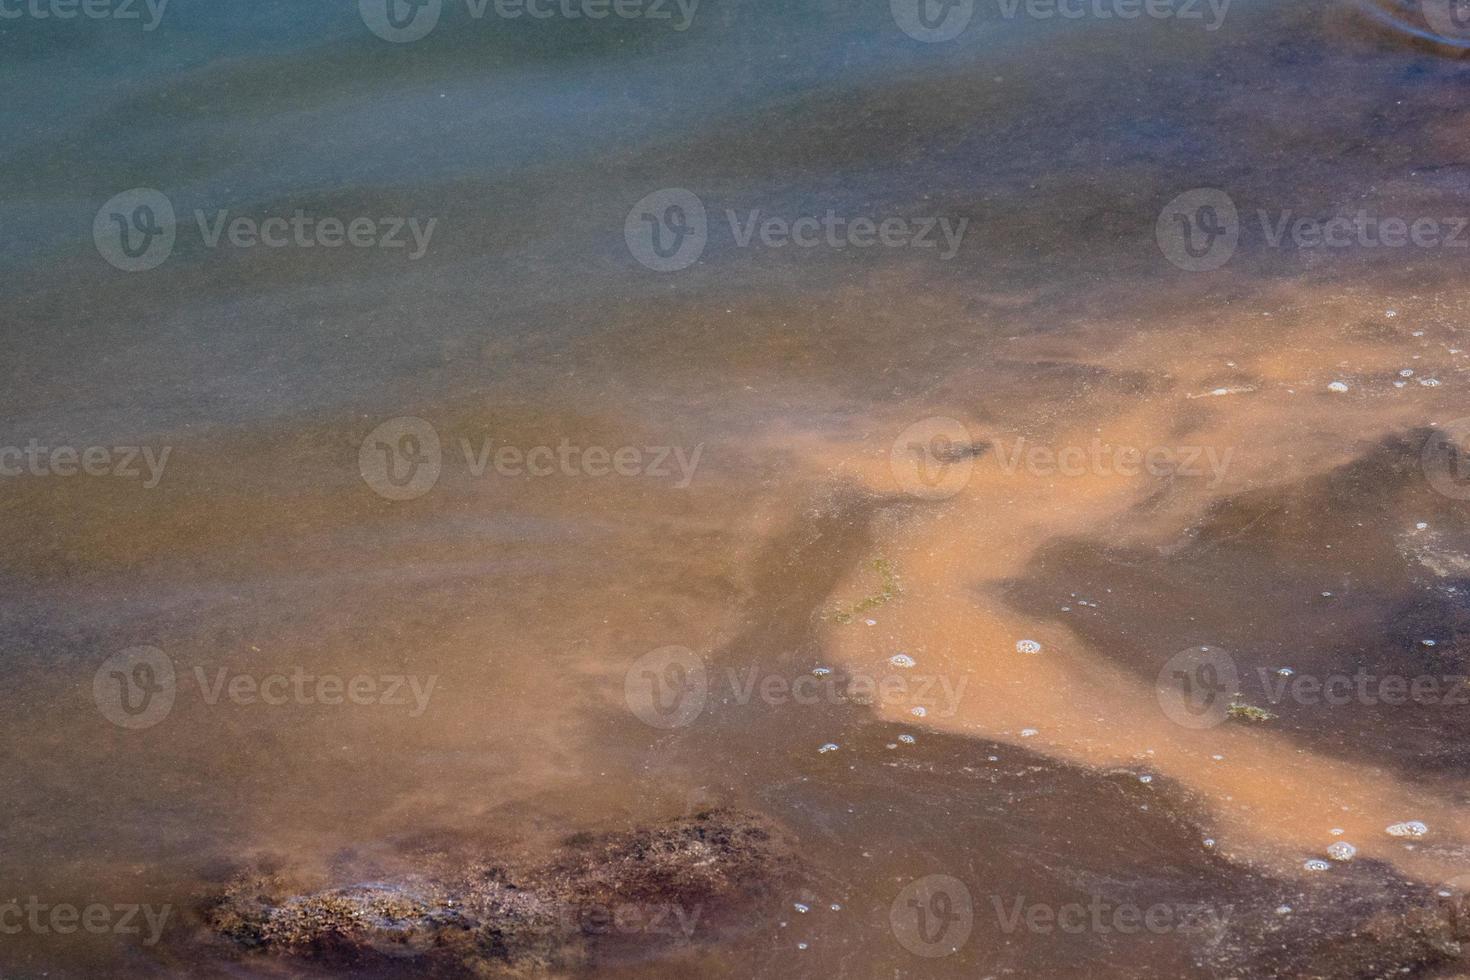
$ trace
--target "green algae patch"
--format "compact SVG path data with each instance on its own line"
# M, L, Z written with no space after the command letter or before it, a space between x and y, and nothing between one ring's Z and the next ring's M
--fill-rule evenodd
M1261 708L1238 701L1233 701L1229 707L1227 714L1229 718L1256 723L1261 723L1275 719L1275 715Z
M881 606L892 600L902 593L897 574L888 560L880 557L871 560L866 564L877 575L879 582L879 590L867 596L848 607L837 610L829 615L830 621L840 624L849 624L859 615Z

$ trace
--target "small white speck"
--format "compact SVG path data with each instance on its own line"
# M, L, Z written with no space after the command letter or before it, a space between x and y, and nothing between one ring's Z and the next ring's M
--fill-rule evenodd
M1140 775L1139 778L1139 782L1146 784L1153 782L1153 777L1150 775Z
M1406 378L1413 376L1414 372L1412 369L1403 369L1399 371L1399 375Z
M872 619L865 619L864 621L867 626L877 626L877 621Z
M1427 522L1417 522L1415 526L1417 530L1425 530L1429 526Z
M821 677L831 674L831 669L823 666L819 666L812 669L811 673L815 676Z
M1023 737L1032 737L1038 734L1038 730L1033 728L1026 728L1019 733Z
M1224 761L1224 755L1216 754L1211 756L1212 760L1217 761Z
M910 712L913 716L922 718L926 716L927 712L926 708L922 706L916 706L910 709Z
M1217 842L1212 838L1205 838L1203 841L1203 845L1208 848L1213 848Z
M793 908L799 913L806 914L809 910L809 906L803 903L798 902L793 904Z
M1432 639L1424 639L1420 641L1423 646L1428 647L1432 647L1436 645L1436 641Z
M1349 386L1344 382L1340 381L1335 381L1327 385L1329 391L1337 393L1347 392L1349 390Z
M826 743L820 747L818 751L823 754L839 750L839 745L835 743Z
M1281 915L1289 914L1293 911L1291 906L1282 904L1276 908L1276 914Z
M808 944L805 942L799 942L797 945L797 949L803 951L808 949Z
M1341 828L1333 828L1328 832L1334 836L1341 836L1345 831Z
M1389 309L1385 311L1385 316L1389 318L1393 318L1398 315L1398 311L1395 309Z
M1281 667L1276 672L1277 676L1287 677L1294 676L1295 672L1292 668L1286 667Z
M915 736L908 734L902 734L897 737L899 741L906 744L915 744Z
M829 905L830 911L842 911L842 906L837 903L833 903Z

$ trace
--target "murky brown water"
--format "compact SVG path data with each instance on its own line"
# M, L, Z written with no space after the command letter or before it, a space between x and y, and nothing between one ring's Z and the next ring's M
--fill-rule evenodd
M25 70L96 87L96 100L33 91L13 110L18 178L2 200L17 256L5 318L4 483L1 561L8 748L0 767L0 976L421 976L424 961L253 953L209 931L198 910L238 869L269 867L329 889L412 875L425 841L451 862L545 863L574 835L621 833L722 806L763 816L791 837L795 859L729 910L638 896L641 911L676 906L693 925L674 936L642 919L565 971L482 957L480 971L640 977L1422 976L1460 963L1454 902L1469 885L1470 533L1465 523L1470 367L1466 70L1451 48L1413 41L1350 6L1235 4L1214 31L1191 19L1008 19L983 6L960 38L929 44L905 36L888 10L711 5L680 33L634 21L491 25L455 17L416 43L379 41L347 7L306 43L285 11L166 17L153 40L106 26L18 20L1 39ZM400 249L206 246L193 214L436 218L422 259ZM162 189L180 216L174 252L155 269L119 272L86 235L102 202L131 186ZM46 449L140 447L135 476L65 474L65 459L19 465L30 439ZM1407 244L1314 245L1310 224L1361 212L1419 229ZM687 188L707 210L707 244L686 269L655 271L680 222L662 188ZM1198 187L1226 194L1239 242L1219 267L1206 211L1169 202ZM936 243L861 247L821 223L830 212ZM118 908L94 929L62 930L35 904ZM130 905L169 909L157 933L117 924ZM100 56L114 49L146 60L132 73Z

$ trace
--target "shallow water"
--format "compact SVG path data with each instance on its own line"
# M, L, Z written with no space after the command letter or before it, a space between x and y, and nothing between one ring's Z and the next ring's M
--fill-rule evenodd
M341 888L410 872L423 841L459 858L541 862L573 834L622 832L723 805L765 816L796 841L794 866L721 923L671 943L631 928L575 973L615 976L1352 976L1454 969L1454 898L1470 883L1463 675L1470 674L1466 244L1469 207L1463 61L1350 5L1233 3L1221 18L1009 18L986 4L952 41L915 41L884 5L729 3L698 8L686 31L652 20L478 20L451 4L429 36L401 44L376 38L353 6L168 7L155 30L121 21L0 21L9 174L0 211L7 268L0 445L10 449L0 530L9 750L0 761L0 975L416 975L423 967L244 953L202 927L198 903L237 869L267 865ZM402 248L208 244L219 211L259 221L310 216L402 219ZM109 198L136 186L159 190L179 217L172 251L146 271L108 244ZM169 907L161 933L43 929L5 903ZM1420 230L1327 246L1310 224L1360 212ZM705 247L670 247L693 211L691 192L707 212ZM32 446L108 452L91 476ZM826 214L909 243L857 246ZM1420 907L1449 938L1402 925ZM1339 841L1356 854L1309 871Z

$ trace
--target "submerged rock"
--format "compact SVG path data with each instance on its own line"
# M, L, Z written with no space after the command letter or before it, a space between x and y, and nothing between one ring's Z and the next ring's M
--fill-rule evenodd
M630 832L574 838L550 863L521 871L470 860L458 874L428 874L314 890L296 888L279 873L243 873L203 902L200 911L209 930L242 951L324 961L330 964L403 961L405 966L463 975L491 975L509 970L557 971L627 956L644 956L721 937L750 922L756 905L793 866L793 853L774 826L757 817L729 810L710 810L684 820Z

